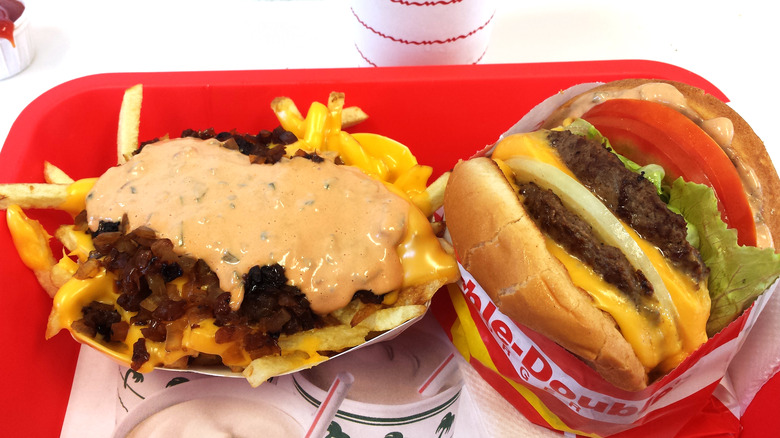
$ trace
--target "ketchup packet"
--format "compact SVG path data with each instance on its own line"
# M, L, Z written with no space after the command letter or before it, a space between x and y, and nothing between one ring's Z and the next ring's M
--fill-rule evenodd
M780 347L772 339L780 330L780 297L776 297L777 281L756 300L748 310L702 346L671 372L639 392L624 391L606 382L586 364L549 339L515 322L502 313L470 273L460 266L462 279L434 301L432 311L459 351L480 376L531 422L549 429L585 436L617 436L621 437L736 435L741 429L739 419L758 391L780 368ZM573 96L598 84L582 84L555 95L538 105L502 136L536 130L551 111ZM489 155L493 146L489 146L474 155Z

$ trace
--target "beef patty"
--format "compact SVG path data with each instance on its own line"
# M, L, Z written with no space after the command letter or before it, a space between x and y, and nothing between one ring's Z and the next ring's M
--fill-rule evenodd
M556 149L560 157L576 177L597 196L601 199L612 212L635 230L639 235L659 248L667 259L697 282L707 277L708 269L704 264L698 251L686 240L687 226L682 216L668 209L657 193L655 186L641 175L626 168L618 157L596 140L591 140L567 131L549 131L548 138L551 146Z

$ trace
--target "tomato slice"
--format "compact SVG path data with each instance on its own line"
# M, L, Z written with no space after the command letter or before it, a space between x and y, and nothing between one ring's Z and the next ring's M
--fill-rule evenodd
M642 165L653 163L663 166L669 178L674 179L681 176L684 180L708 185L713 188L719 201L719 209L726 225L737 230L739 244L756 246L756 232L754 218L741 180L734 165L720 146L693 121L674 109L660 103L629 99L612 99L595 106L582 116L606 137L617 152Z

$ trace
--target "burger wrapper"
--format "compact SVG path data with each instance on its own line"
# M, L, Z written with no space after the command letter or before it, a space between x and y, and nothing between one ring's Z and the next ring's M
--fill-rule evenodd
M501 312L470 274L461 267L462 281L449 287L447 296L436 302L434 310L438 320L467 362L497 391L530 421L544 427L585 436L611 436L632 437L685 435L686 427L695 427L698 433L738 433L739 418L762 385L780 369L780 349L765 340L780 327L780 298L774 296L777 283L762 295L749 310L705 344L668 375L639 392L627 392L610 385L584 363L547 338L513 321ZM717 415L718 422L701 421L701 415Z
M780 347L774 339L780 330L780 298L776 292L778 281L761 295L746 312L703 345L670 373L639 392L624 391L608 383L586 364L549 339L515 322L501 312L471 274L460 265L462 279L434 302L432 311L458 350L479 375L531 422L550 429L585 436L643 437L648 436L685 436L695 432L697 436L738 435L740 428L739 419L758 391L780 368ZM549 113L573 95L580 93L597 84L582 84L555 95L537 106L502 136L536 130ZM474 156L489 155L493 148L489 145Z

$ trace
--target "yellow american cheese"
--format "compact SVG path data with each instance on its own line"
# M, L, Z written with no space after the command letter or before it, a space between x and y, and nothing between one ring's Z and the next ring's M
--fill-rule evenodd
M39 222L29 219L21 208L16 205L11 205L7 207L6 216L7 222L13 242L22 261L28 268L34 271L40 271L45 270L52 266L55 262L51 249L48 244L50 236Z
M59 209L66 211L75 216L84 209L85 198L98 178L86 178L84 179L78 180L70 184L67 189L67 197L64 203L59 206Z

